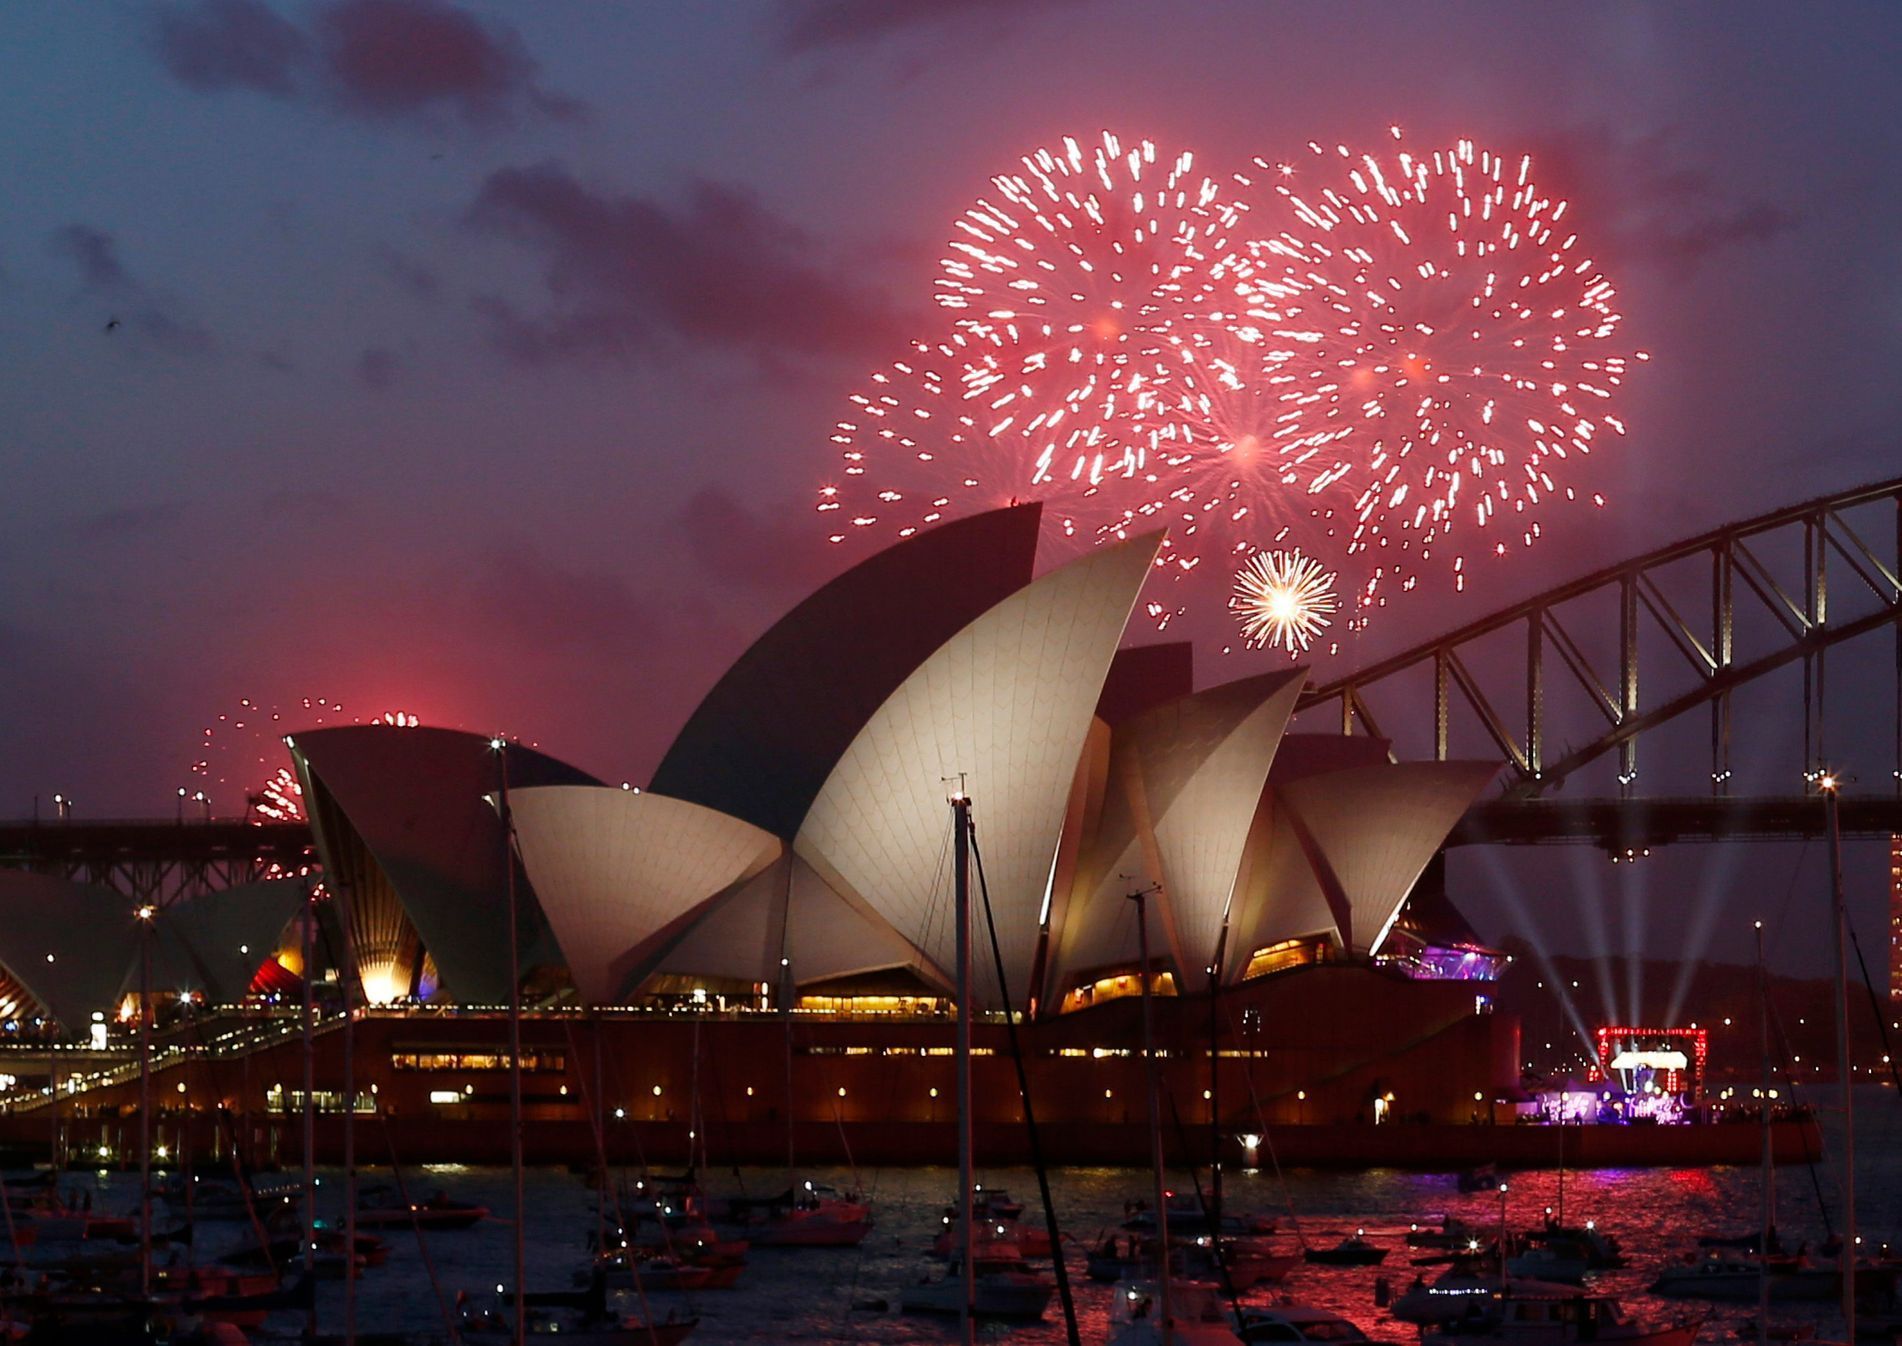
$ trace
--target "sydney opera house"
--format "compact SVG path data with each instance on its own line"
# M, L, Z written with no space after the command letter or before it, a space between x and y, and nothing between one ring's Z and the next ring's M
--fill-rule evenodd
M328 1011L314 1051L318 1105L342 1099L338 1005L368 1003L352 1030L357 1084L384 1116L447 1159L488 1154L506 1110L509 978L521 976L531 1144L551 1155L583 1152L592 1116L655 1156L684 1150L692 1130L718 1161L783 1157L788 1137L814 1158L946 1158L951 1148L953 946L950 793L970 796L994 947L980 907L976 977L979 1143L1000 1158L1020 1153L1020 1099L1005 1044L1005 1013L1020 1014L1034 1105L1069 1159L1139 1157L1144 1107L1135 996L1145 976L1156 993L1167 1089L1179 1115L1232 1143L1273 1123L1472 1119L1516 1082L1517 1025L1489 1011L1498 958L1458 926L1435 859L1450 829L1493 779L1492 763L1395 762L1376 738L1287 732L1306 674L1289 669L1196 689L1187 645L1122 645L1160 537L1134 537L1037 574L1038 506L1025 504L939 525L862 562L803 601L761 636L703 698L644 787L607 783L531 748L454 730L376 725L315 729L288 738L313 838L312 872L204 895L155 913L144 941L124 895L0 870L0 1017L49 1020L78 1039L131 1013L144 948L165 1025L161 1089L180 1145L194 1115L221 1108L246 1118L245 1144L277 1143L279 1120L304 1090L292 1012L309 972ZM84 1143L110 1145L125 1074L69 1068L55 1095ZM1136 892L1147 895L1149 964L1140 957ZM302 935L305 888L321 878L311 934ZM509 957L510 897L519 916L519 960Z

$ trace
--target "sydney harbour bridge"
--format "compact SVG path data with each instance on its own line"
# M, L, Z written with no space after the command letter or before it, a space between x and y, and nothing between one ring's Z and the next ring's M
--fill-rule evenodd
M1473 806L1447 844L1584 843L1627 855L1672 842L1809 837L1825 830L1825 810L1815 787L1851 726L1856 777L1840 794L1840 824L1847 835L1902 837L1902 477L1792 505L1666 546L1567 582L1305 693L1297 713L1301 726L1388 739L1400 759L1497 756L1503 766L1501 792ZM0 864L112 888L157 904L314 864L310 832L303 823L181 817L162 820L0 822ZM1797 762L1777 765L1769 749L1799 738Z

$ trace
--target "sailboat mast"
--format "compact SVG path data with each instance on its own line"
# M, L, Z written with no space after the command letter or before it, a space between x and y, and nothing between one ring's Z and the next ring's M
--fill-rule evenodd
M316 1253L314 1138L314 979L315 973L314 884L306 882L300 926L300 934L303 981L300 1022L303 1077L302 1137L303 1239L303 1265L305 1276L314 1284ZM311 1297L306 1310L306 1335L314 1335L316 1328L315 1299Z
M1853 1072L1849 1048L1848 1023L1847 942L1848 916L1845 897L1839 807L1839 783L1836 777L1827 774L1821 778L1829 833L1835 936L1835 1019L1838 1073L1844 1132L1842 1178L1843 1241L1840 1262L1845 1341L1854 1342L1856 1334L1856 1301L1855 1282L1856 1230L1853 1095Z
M353 941L353 916L341 881L332 893L340 933L342 965L339 983L343 1011L342 1048L344 1083L343 1155L344 1171L345 1292L344 1329L346 1346L355 1346L357 1338L357 1222L358 1178L356 1164L356 1128L357 1088L355 1068L354 989L359 981Z
M138 908L140 947L139 1021L140 1025L140 1274L141 1297L149 1298L152 1290L152 1220L151 1175L152 1140L151 1119L151 1042L152 1020L151 965L151 935L155 909L147 903Z
M1153 1040L1151 976L1146 918L1146 890L1139 890L1131 895L1137 906L1143 1039L1143 1049L1146 1065L1149 1123L1151 1142L1158 1257L1158 1275L1161 1340L1166 1344L1173 1336L1171 1313L1168 1212L1166 1198L1159 1096L1160 1082Z
M513 1329L514 1346L526 1346L525 1231L526 1214L523 1139L521 1011L519 925L511 815L508 787L507 742L499 737L491 741L497 755L499 782L499 807L503 837L503 856L508 914L510 1065L510 1126L515 1220L513 1224L513 1270L515 1298Z
M1771 1083L1772 1076L1768 1002L1768 983L1764 955L1762 923L1755 922L1761 1077L1760 1100L1761 1166L1761 1206L1758 1284L1757 1338L1760 1346L1768 1346L1768 1316L1770 1293L1768 1268L1775 1217Z
M975 1305L974 1229L971 1114L972 1108L971 1024L972 1000L969 869L970 801L961 788L951 798L954 820L954 883L956 939L956 1087L959 1178L957 1204L961 1234L960 1340L968 1345L974 1341Z

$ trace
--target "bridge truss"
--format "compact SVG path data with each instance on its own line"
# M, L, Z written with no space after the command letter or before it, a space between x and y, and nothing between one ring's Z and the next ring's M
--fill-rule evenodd
M1506 800L1537 801L1587 766L1615 753L1619 797L1635 797L1642 738L1700 708L1709 716L1709 794L1722 798L1731 792L1736 692L1790 665L1801 664L1804 777L1812 782L1825 766L1828 655L1837 645L1889 627L1896 633L1882 725L1858 724L1858 752L1872 751L1872 729L1887 741L1889 790L1902 799L1902 477L1807 502L1719 528L1564 584L1308 692L1299 709L1337 713L1341 732L1393 738L1385 729L1402 727L1431 742L1434 758L1447 760L1456 731L1476 729L1507 767ZM1597 728L1582 740L1553 744L1550 701L1562 689Z

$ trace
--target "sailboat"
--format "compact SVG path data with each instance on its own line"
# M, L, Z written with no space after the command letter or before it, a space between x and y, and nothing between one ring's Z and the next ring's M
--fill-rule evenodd
M520 944L514 827L510 808L506 740L498 737L490 742L497 755L498 787L495 799L502 825L508 908L511 1166L514 1187L513 1254L513 1294L503 1295L500 1305L475 1309L464 1303L459 1334L466 1340L498 1342L506 1337L516 1346L524 1346L528 1338L555 1336L575 1346L673 1346L687 1338L699 1321L693 1316L658 1322L616 1313L608 1309L606 1269L597 1265L585 1291L557 1290L541 1292L525 1291L525 1161L523 1142Z
M1107 1346L1241 1346L1242 1340L1230 1326L1230 1317L1212 1287L1191 1282L1174 1284L1171 1277L1169 1195L1165 1190L1158 1075L1152 1025L1152 982L1146 914L1147 890L1139 890L1130 896L1136 904L1144 1055L1146 1067L1155 1210L1166 1214L1156 1222L1156 1280L1154 1286L1131 1285L1117 1301L1123 1320L1113 1327Z
M952 797L954 832L954 918L956 922L957 1090L959 1181L955 1209L961 1216L952 1227L959 1236L946 1275L905 1288L900 1297L901 1308L908 1313L954 1314L959 1318L962 1340L971 1342L976 1319L983 1317L1036 1320L1042 1318L1056 1287L1026 1264L1014 1245L997 1241L979 1242L974 1213L978 1192L972 1176L971 1085L970 848L970 801L960 788Z

